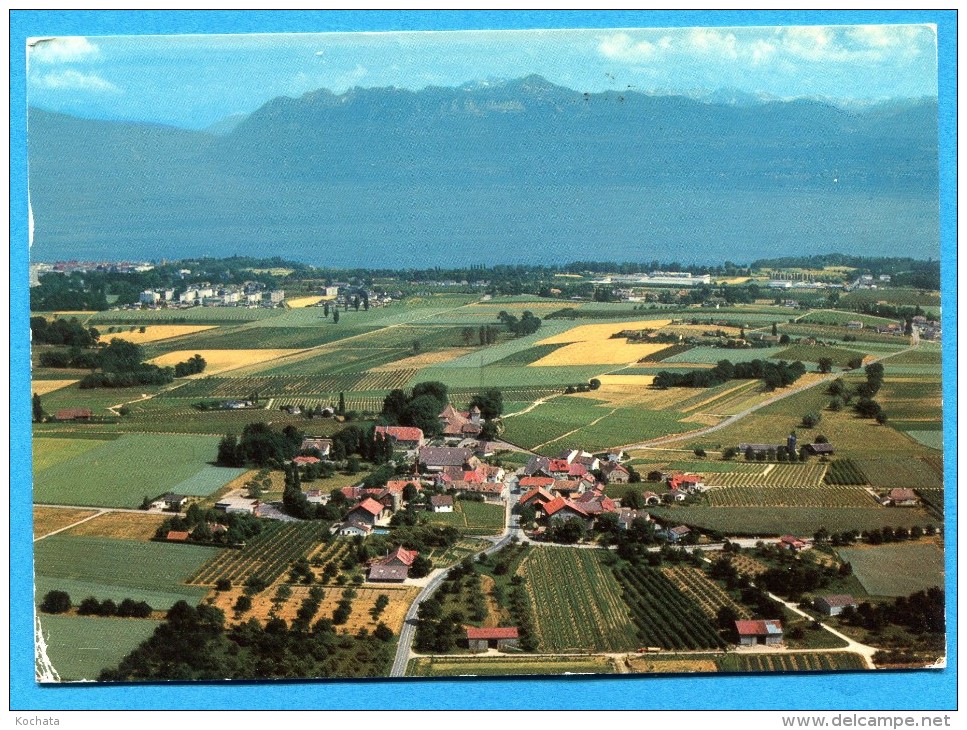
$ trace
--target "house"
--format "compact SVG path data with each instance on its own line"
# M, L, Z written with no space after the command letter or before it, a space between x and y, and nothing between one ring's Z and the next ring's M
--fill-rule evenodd
M339 529L337 533L341 536L362 537L366 537L374 532L372 526L358 521L345 522Z
M376 500L371 497L367 497L353 508L347 515L346 521L357 521L372 526L381 520L389 516L391 512L385 505Z
M303 466L311 464L315 464L320 463L320 459L314 456L297 456L292 459L292 463L299 466Z
M740 443L737 448L738 453L745 455L751 448L752 453L757 455L761 453L765 454L766 453L777 448L775 444L747 443Z
M671 502L681 502L685 501L688 495L684 490L674 489L665 494L666 499Z
M661 497L657 494L650 491L646 491L642 493L643 500L646 506L655 506L660 505L661 501Z
M430 498L430 507L434 513L449 513L454 511L454 500L452 496L448 495L435 495Z
M520 498L519 503L522 507L532 504L537 508L554 500L556 498L542 486L538 486L533 488Z
M321 458L328 458L333 443L331 439L307 437L302 440L300 447L300 452L309 454L311 452L318 451Z
M794 552L800 552L808 547L808 545L805 541L790 535L785 535L781 537L780 536L779 545Z
M836 616L842 613L845 608L850 607L854 609L858 608L858 603L851 595L845 594L818 596L814 598L814 605L817 610L829 616Z
M507 494L507 485L500 483L455 481L452 485L453 488L461 492L467 493L482 494L486 501L500 501L506 498Z
M403 582L408 576L408 571L413 562L418 555L418 550L406 550L400 545L397 549L383 558L372 561L368 573L368 580L376 582Z
M540 476L530 476L528 477L523 477L518 480L518 485L520 489L525 490L546 489L552 486L555 482L555 478Z
M558 496L568 498L584 493L588 488L588 483L582 480L570 480L556 479L550 489L551 493Z
M540 476L547 476L545 470L550 461L550 458L539 456L532 456L525 464L523 468L523 473L525 477Z
M458 439L471 438L479 435L482 430L483 422L479 408L475 406L468 412L457 411L450 403L443 410L439 415L444 439Z
M632 522L638 518L647 522L652 520L649 513L643 510L636 510L629 508L620 508L618 511L618 526L625 530L630 529Z
M415 479L400 479L387 481L385 488L389 493L401 495L407 486L413 486L416 491L418 492L422 491L422 485L418 479L414 478Z
M254 514L260 505L260 501L245 498L238 496L229 496L216 503L214 508L219 511L231 514L237 513L246 514Z
M806 445L807 452L811 454L825 456L834 454L834 448L832 444L826 443L812 443Z
M185 531L175 531L173 530L168 532L165 539L168 541L177 542L184 542L188 540L189 536L189 532Z
M70 408L68 409L61 409L56 412L55 418L59 421L84 421L92 419L93 414L92 410L87 408Z
M478 463L471 450L466 448L440 447L421 447L418 454L418 463L421 470L431 472L440 472L446 467L457 467L462 468L471 464L471 460Z
M781 645L783 641L783 632L781 622L777 620L736 620L735 624L740 646L768 645L770 646Z
M666 530L665 535L668 541L673 543L677 543L687 538L691 533L691 529L684 525L680 525Z
M177 512L181 510L188 502L188 497L184 495L179 495L168 492L160 499L163 501L165 510Z
M415 449L423 446L425 442L424 433L420 428L399 426L375 426L375 435L381 435L391 439L397 447L404 449Z
M896 507L914 507L919 504L919 500L913 490L908 488L897 488L890 490L887 496L890 504Z
M703 490L705 486L704 480L701 476L692 474L679 474L671 477L669 481L669 487L673 490L683 490L688 491L699 490Z
M486 441L478 441L476 446L474 448L474 452L476 456L483 458L491 456L495 453L497 446L494 442Z
M305 493L308 502L315 504L323 504L328 501L327 496L324 496L322 490L318 489L308 489Z
M517 648L519 644L519 633L517 627L496 627L486 628L466 627L467 642L471 651L484 651L491 649L502 650L508 648Z
M559 497L547 503L540 508L549 523L569 519L579 519L590 525L594 518L583 507L570 500Z
M611 448L613 449L608 449L605 453L606 458L610 461L619 462L624 459L624 453L623 449L619 448Z
M617 505L611 498L606 496L602 493L590 492L586 492L573 500L573 503L579 506L588 514L596 517L602 514L609 513L614 513L618 511Z
M601 466L601 470L608 484L626 484L630 482L630 473L628 469L616 461L609 461Z

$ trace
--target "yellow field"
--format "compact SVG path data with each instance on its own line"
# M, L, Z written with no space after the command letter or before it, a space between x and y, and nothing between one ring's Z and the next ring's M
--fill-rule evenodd
M367 372L387 372L411 369L419 369L423 367L445 363L473 352L474 348L451 348L449 349L412 356L369 369Z
M96 514L96 510L67 509L33 506L33 524L35 537L41 537L57 530L62 529L81 520Z
M716 283L718 284L739 285L744 284L751 280L751 277L731 277L733 278L716 279Z
M101 339L107 342L115 338L138 344L143 344L195 333L215 328L214 326L192 325L147 325L143 333L137 328L133 331L126 331L113 333L101 332Z
M286 299L287 304L292 308L305 308L319 303L324 298L321 296L309 296L305 297L302 297L290 299Z
M620 365L634 363L645 357L671 346L666 344L629 344L626 338L606 339L578 342L566 345L529 365L534 366Z
M259 364L302 351L297 349L250 349L248 350L188 350L171 352L152 359L151 363L161 366L173 366L178 363L186 361L196 354L200 355L207 363L204 373L191 377L204 377L226 371L251 365Z
M584 277L577 274L557 273L553 275L556 278L575 278L580 279Z
M376 587L355 587L357 596L353 598L350 616L346 623L335 627L339 631L347 631L355 635L362 627L372 632L380 622L384 623L398 635L404 621L406 612L420 589L414 586L387 585ZM273 614L274 605L272 601L278 587L284 583L284 579L252 597L252 609L240 617L239 623L255 618L263 623ZM295 618L301 603L308 595L310 586L290 585L292 595L274 613L288 622ZM323 586L324 597L313 621L323 618L331 618L341 598L344 586ZM214 593L214 605L224 611L230 623L235 623L232 606L243 591L241 587L235 587L231 591ZM387 595L390 602L375 621L370 614L380 593Z
M559 334L539 341L537 345L554 344L561 344L608 340L612 335L625 330L635 330L652 329L656 330L671 324L671 320L665 319L663 320L638 320L599 324L579 325Z
M153 537L157 528L171 515L157 514L140 514L117 512L109 512L83 523L68 531L72 535L79 535L105 537L149 542Z
M628 669L631 673L714 673L718 671L714 660L706 658L689 659L680 657L673 659L663 659L657 656L639 655L626 657L625 661Z
M662 328L661 332L672 334L679 334L688 337L701 336L703 332L710 331L714 332L721 331L730 336L738 336L742 330L738 327L726 326L721 326L710 324L702 324L698 325L686 324L673 324Z
M71 385L79 381L76 379L68 379L64 380L40 380L32 381L32 392L41 395L45 395L49 393Z

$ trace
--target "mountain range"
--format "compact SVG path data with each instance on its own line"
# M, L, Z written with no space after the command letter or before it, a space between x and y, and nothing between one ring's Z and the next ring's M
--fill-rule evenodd
M583 94L531 76L511 81L409 91L394 88L352 89L340 95L322 89L297 98L277 97L250 114L197 131L140 123L80 119L32 108L28 112L29 189L35 224L33 259L142 258L274 253L308 262L351 266L393 256L393 266L541 261L547 258L667 258L669 248L685 261L841 251L868 255L938 255L937 102L930 98L850 110L813 100L712 103L683 96L661 96L630 91Z

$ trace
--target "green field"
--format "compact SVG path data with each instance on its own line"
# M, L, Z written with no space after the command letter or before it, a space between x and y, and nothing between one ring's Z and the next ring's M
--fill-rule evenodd
M129 434L34 473L34 499L35 503L137 508L145 496L152 498L159 496L178 484L204 471L209 484L213 482L215 472L210 471L209 462L215 459L218 439L214 437ZM226 483L239 473L236 469L220 469Z
M109 444L111 440L60 438L35 438L32 443L33 453L33 468L35 472L39 472L75 458L89 451Z
M189 496L206 497L221 489L224 485L249 471L245 468L229 468L206 465L199 471L187 479L173 486L170 491L176 494Z
M420 657L410 660L405 676L425 677L545 675L578 674L611 674L615 671L610 658L602 656L576 657L520 657Z
M103 669L113 668L142 642L150 637L160 622L150 620L103 618L41 614L41 625L47 649L47 656L62 681L95 680Z
M720 672L764 672L807 671L863 670L868 668L860 655L850 652L803 652L785 653L775 655L765 654L742 654L732 653L718 659L717 662Z
M648 508L650 512L663 520L728 534L752 536L811 535L822 526L831 531L880 529L885 526L896 527L925 526L938 521L920 508L850 507L739 507L685 506Z
M746 463L739 461L727 461L709 460L707 461L675 461L668 463L666 470L692 472L703 474L723 474L728 473L762 475L766 467L762 464L752 463Z
M936 450L943 450L943 431L939 428L932 430L924 430L915 428L913 429L902 429L904 433L923 445Z
M720 348L705 346L699 346L664 359L661 363L681 363L714 364L722 360L728 360L734 363L747 362L757 359L764 360L772 357L787 348L781 347L772 347L737 349Z
M851 349L817 345L796 345L774 354L773 359L791 361L818 362L820 358L828 358L832 360L833 364L838 367L846 367L850 359L858 358L862 359L865 353Z
M893 488L939 488L943 486L941 477L925 462L919 459L889 458L877 459L855 459L856 463L874 487Z
M319 313L319 325L315 328L289 328L283 327L246 325L239 327L224 327L178 338L168 346L164 341L152 344L152 349L158 348L184 350L234 349L301 349L313 347L332 342L366 331L332 324L331 318L326 322Z
M797 319L798 322L831 325L843 325L851 321L861 321L867 326L878 327L898 322L895 320L858 313L836 310L828 310L824 309L810 312L806 315Z
M938 366L942 364L942 354L940 350L926 349L921 342L921 346L917 349L901 353L889 360L890 366L899 365L933 365Z
M127 597L148 602L156 611L166 609L180 599L196 604L207 593L206 589L184 585L183 581L207 560L221 552L219 548L60 534L35 543L36 599L38 604L49 590L58 589L69 593L75 605L87 596L118 601Z
M184 309L130 310L104 311L96 314L89 319L89 325L99 328L116 324L133 324L137 325L154 323L163 324L218 324L238 323L277 317L285 311L281 309L237 307L199 307Z
M631 621L628 606L622 598L620 587L609 566L604 564L602 551L555 547L536 547L529 552L520 569L526 579L540 652L588 651L617 651L633 649L640 645L635 625Z
M852 566L854 574L870 595L891 597L904 596L935 586L944 587L944 559L942 550L932 543L896 543L872 547L842 548L838 550L840 558Z
M868 304L880 302L905 306L940 306L940 293L907 288L881 288L874 290L857 290L849 293L840 298L839 306L848 307L854 304Z
M538 367L524 366L502 367L498 366L470 367L449 367L441 365L424 368L407 383L405 387L410 388L418 382L435 381L442 382L452 389L459 388L480 388L495 387L503 390L524 386L548 387L584 384L594 377L617 367L618 366L558 366Z
M465 501L457 499L453 513L438 513L428 512L425 519L432 524L441 524L455 527L465 534L470 535L493 535L502 532L504 526L505 510L502 505L481 502Z

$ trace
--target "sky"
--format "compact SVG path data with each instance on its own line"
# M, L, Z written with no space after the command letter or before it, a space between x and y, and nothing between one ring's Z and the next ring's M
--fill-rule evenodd
M730 89L782 98L811 97L861 101L937 96L936 30L932 25L864 25L860 26L814 26L363 33L61 37L28 41L27 94L30 105L87 118L147 121L199 129L232 115L249 113L276 96L297 96L324 87L339 94L353 87L396 87L416 90L430 86L457 86L471 81L518 78L536 73L553 82L585 93L612 90L673 93Z

